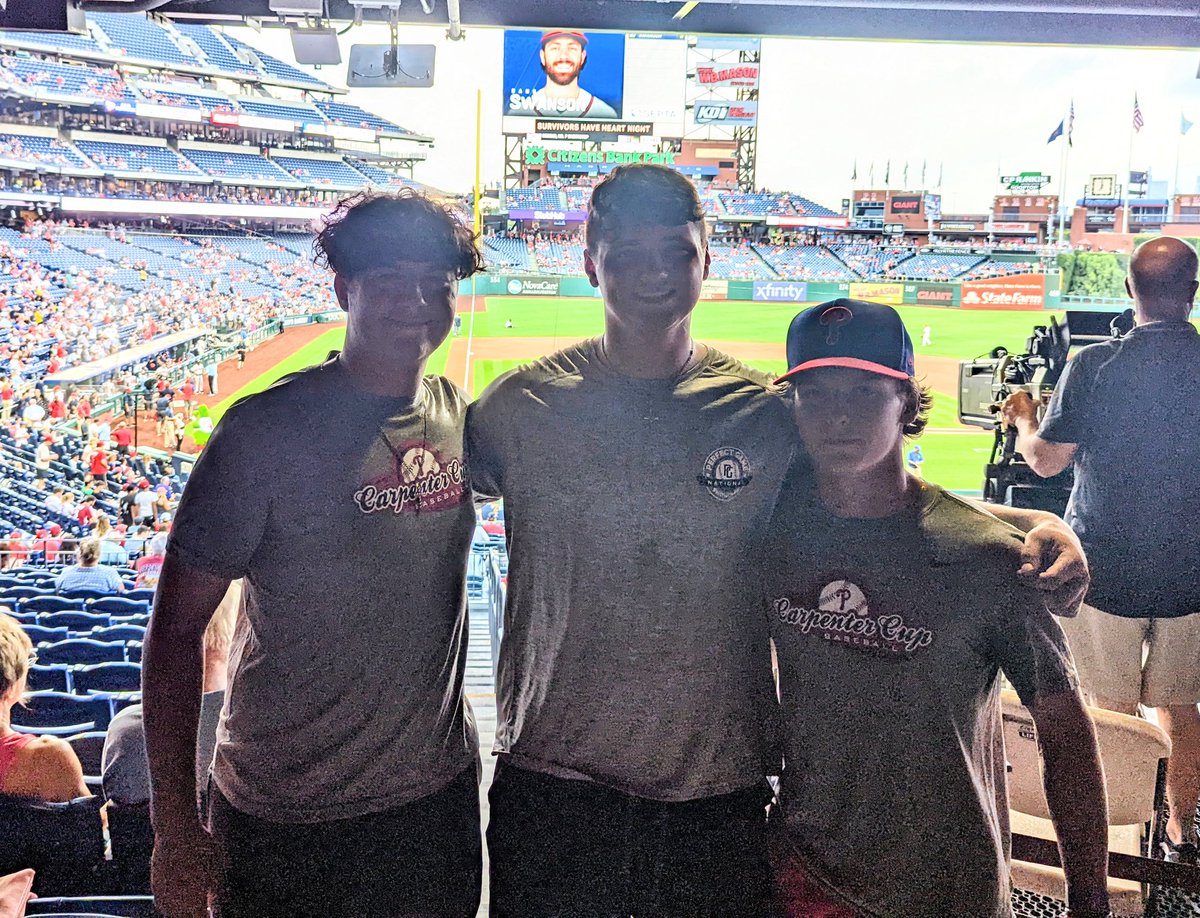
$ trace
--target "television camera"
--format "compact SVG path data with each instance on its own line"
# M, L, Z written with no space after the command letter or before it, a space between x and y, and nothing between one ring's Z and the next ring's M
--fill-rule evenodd
M1133 327L1133 311L1129 309L1122 313L1079 311L1068 311L1062 325L1051 315L1049 325L1035 326L1022 354L1012 354L1004 347L994 348L986 357L960 363L959 384L959 419L962 423L994 431L994 440L990 458L985 468L983 495L985 501L1018 507L1048 510L1063 515L1073 482L1073 470L1069 468L1058 475L1044 479L1034 473L1016 449L1016 430L1003 426L998 417L1000 406L1008 396L1018 391L1027 391L1039 406L1039 419L1065 367L1071 349L1124 335Z

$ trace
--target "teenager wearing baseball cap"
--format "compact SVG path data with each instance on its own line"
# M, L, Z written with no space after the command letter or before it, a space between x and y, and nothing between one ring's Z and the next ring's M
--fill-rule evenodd
M781 818L771 846L781 916L1009 916L1008 846L1004 757L998 753L1000 674L1007 677L1033 715L1043 758L1047 797L1059 837L1072 916L1108 915L1106 798L1091 720L1082 702L1065 637L1040 596L1012 578L1022 547L1019 533L970 504L905 471L903 444L923 431L931 402L928 390L915 381L913 345L898 313L885 305L840 298L805 310L792 321L787 337L788 371L777 381L788 384L800 441L811 462L811 473L787 481L765 539L764 603L778 657L785 757L780 796Z

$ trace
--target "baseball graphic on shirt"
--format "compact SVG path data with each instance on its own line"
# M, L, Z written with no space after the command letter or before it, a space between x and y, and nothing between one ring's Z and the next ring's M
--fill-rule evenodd
M864 617L868 612L868 606L862 590L855 584L847 580L837 580L827 585L821 592L819 602L819 609L823 612L839 614L849 612Z
M415 446L405 451L401 456L400 471L402 482L408 484L440 471L440 465L433 453L421 446Z

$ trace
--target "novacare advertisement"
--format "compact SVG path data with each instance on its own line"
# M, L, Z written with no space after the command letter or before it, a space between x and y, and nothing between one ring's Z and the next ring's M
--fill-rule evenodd
M752 291L752 301L761 302L783 302L800 303L807 301L808 291L808 286L806 282L784 281L754 281Z
M506 283L506 290L508 294L515 296L559 296L560 277L555 276L515 276L509 278Z

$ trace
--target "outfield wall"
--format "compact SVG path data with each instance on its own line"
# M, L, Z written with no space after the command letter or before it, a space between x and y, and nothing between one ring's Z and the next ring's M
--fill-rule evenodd
M968 309L1057 310L1061 308L1060 273L1015 275L964 282L742 280L709 279L704 282L701 298L707 300L808 303L846 297L899 305L937 306ZM599 292L585 277L524 274L482 274L460 283L459 296L532 296L599 297Z

